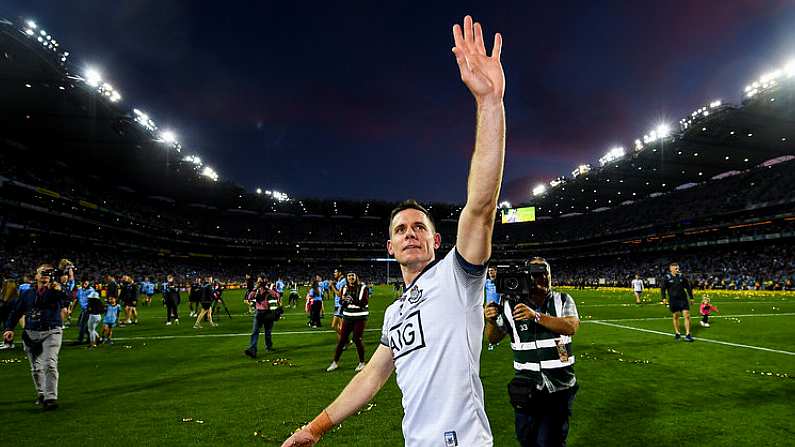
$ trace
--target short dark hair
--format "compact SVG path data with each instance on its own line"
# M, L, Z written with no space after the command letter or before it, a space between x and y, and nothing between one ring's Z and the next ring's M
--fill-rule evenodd
M433 218L427 209L420 205L416 200L412 199L407 199L402 202L396 207L391 211L389 223L389 227L388 232L391 238L391 226L395 216L399 213L405 210L409 209L413 209L417 210L421 212L427 217L430 222L432 231L436 232L435 231L436 226Z
M669 265L669 267L675 266L679 266L678 262L671 262Z

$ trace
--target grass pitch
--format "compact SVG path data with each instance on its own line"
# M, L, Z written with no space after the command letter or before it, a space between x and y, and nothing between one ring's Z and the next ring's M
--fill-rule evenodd
M352 376L357 362L354 348L344 352L340 369L326 374L335 347L335 334L330 331L328 316L320 330L307 328L303 309L289 309L274 330L275 353L265 353L260 339L260 355L255 361L243 355L252 329L238 290L224 294L233 317L215 316L220 327L194 330L183 300L180 326L164 326L165 312L157 295L151 307L141 306L140 325L115 329L115 344L92 350L67 345L78 335L75 328L66 329L60 357L60 409L45 414L33 405L34 390L18 334L16 350L0 352L0 445L279 445L294 429L307 422L333 400ZM695 343L675 342L668 308L657 304L635 305L631 291L618 289L567 290L576 300L582 323L574 338L575 370L581 387L574 404L569 445L722 446L794 445L795 385L795 294L768 292L707 292L722 312L707 329L697 325L697 303L692 305ZM323 439L320 445L351 446L402 446L400 393L393 377L370 404ZM515 446L513 416L505 388L513 373L508 339L493 351L483 350L481 369L488 414L497 446ZM377 346L384 309L395 298L392 289L379 286L371 302L371 316L365 338L368 358Z

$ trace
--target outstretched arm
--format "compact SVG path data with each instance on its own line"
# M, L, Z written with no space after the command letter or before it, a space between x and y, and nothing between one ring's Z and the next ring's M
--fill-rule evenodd
M372 399L385 383L394 369L394 362L391 349L383 345L380 345L364 369L353 378L339 396L309 424L294 434L283 443L281 447L299 447L312 446L319 441L320 437L334 426L339 424Z
M479 23L473 23L471 16L465 16L463 28L457 24L452 28L455 43L454 52L462 80L475 98L477 106L477 122L475 146L471 161L467 189L467 202L459 218L456 247L465 260L473 264L483 265L491 256L491 239L503 172L505 149L505 113L503 104L504 84L504 75L500 60L502 36L496 33L491 55L487 55L484 43L482 27Z

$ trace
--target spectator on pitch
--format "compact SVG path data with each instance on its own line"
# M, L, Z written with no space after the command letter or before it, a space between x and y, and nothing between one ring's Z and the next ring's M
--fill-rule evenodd
M89 296L96 292L94 288L90 286L90 282L85 278L84 278L77 290L75 299L80 307L81 311L78 321L79 332L76 344L82 344L84 339L88 334L88 320L89 316L88 309Z
M67 307L70 301L61 284L53 277L55 270L50 264L41 264L36 271L36 287L25 290L18 298L15 305L5 322L4 341L9 344L14 336L14 330L21 316L25 314L26 322L22 337L24 348L30 363L32 375L38 398L36 403L42 405L43 410L53 410L57 408L59 373L58 367L59 353L61 348L63 331L62 310Z
M91 289L92 290L88 296L86 308L86 312L88 315L86 326L89 337L90 348L96 348L99 337L99 335L96 329L102 318L104 307L99 295L95 290Z
M257 287L254 292L253 300L255 308L255 314L253 318L253 324L249 347L243 353L252 358L257 357L257 347L260 331L264 329L264 335L266 352L273 351L272 334L272 330L276 317L277 308L281 305L280 299L278 294L265 279L257 284Z
M485 283L484 289L486 305L493 303L499 305L500 301L500 297L496 290L496 283L497 271L496 267L488 267L487 273L487 277ZM493 344L489 341L488 348L489 351L493 351L496 345L500 343Z
M113 276L107 275L106 279L105 290L106 292L105 297L108 302L111 297L116 298L116 301L118 301L119 293L119 288L118 284Z
M394 209L390 217L387 250L399 263L407 289L401 297L387 308L382 329L381 343L365 368L356 375L337 398L312 421L284 442L283 447L310 446L318 442L322 435L370 401L395 370L404 405L403 434L407 446L457 445L466 446L492 446L493 440L483 400L483 388L479 377L481 349L484 325L482 305L486 269L484 265L491 255L491 240L503 171L505 150L504 76L500 61L501 36L497 33L491 57L486 53L481 26L467 16L464 21L464 32L458 24L453 29L455 45L454 52L462 80L475 98L477 130L475 146L469 166L466 204L459 215L456 244L443 259L436 260L436 252L441 246L441 238L428 211L415 201L406 201Z
M709 317L712 311L720 313L719 309L715 306L711 304L710 296L704 295L701 302L700 307L700 313L702 318L699 322L701 326L710 328Z
M7 319L13 308L16 303L16 300L19 294L15 281L11 279L7 279L3 281L2 288L0 291L0 322L4 323ZM0 346L0 350L11 349L15 347L12 336L11 340L4 340Z
M641 299L644 289L644 284L642 279L641 279L639 274L636 274L634 278L631 283L631 284L635 298L636 304L641 304Z
M316 278L312 283L307 295L310 317L310 327L315 328L321 327L321 314L323 306L323 293L319 282Z
M196 321L193 327L195 329L202 329L201 321L205 316L212 327L218 326L213 320L212 309L212 305L215 299L214 296L214 288L212 276L207 276L201 288L201 294L199 300L201 307L201 311L198 313Z
M662 281L661 288L661 299L665 300L667 294L669 302L669 307L672 314L674 331L676 340L681 339L680 327L679 323L680 315L684 316L685 334L686 332L685 341L690 342L694 341L691 334L691 324L689 308L689 300L692 300L692 287L688 279L681 274L678 263L673 262L669 266L669 273L666 273Z
M155 291L155 284L150 281L148 277L144 277L142 284L141 282L140 293L145 296L145 306L151 306L152 297Z
M125 319L125 324L138 324L138 314L137 310L138 294L135 283L129 275L123 275L121 281L119 294L123 305L124 305Z
M108 304L105 308L105 313L103 319L103 325L101 342L112 345L113 343L112 338L113 332L113 328L117 326L121 306L117 302L115 296L111 296L108 300Z
M356 347L359 362L354 372L360 372L365 366L365 353L363 341L363 336L367 320L369 316L369 289L366 284L360 282L356 273L350 271L346 276L346 281L340 290L340 296L342 320L339 337L333 361L326 371L332 371L336 370L343 351L347 344L349 336L353 335L352 340ZM342 284L339 280L337 284Z
M290 293L288 299L288 306L292 308L296 307L299 296L298 289L298 285L296 281L291 281L290 286Z
M173 275L168 275L163 291L164 300L167 313L166 325L179 324L178 308L180 301L180 297L179 286L175 283Z
M200 278L196 277L189 287L189 296L188 294L189 303L190 317L194 317L198 315L200 306L199 303L201 299L203 291L203 288L200 281Z
M345 274L344 276L340 268L336 268L333 273L333 280L330 285L334 298L334 309L331 323L331 327L337 332L338 337L340 337L342 332L342 309L340 301L342 289L346 283Z
M286 285L285 286L285 282L280 278L282 277L277 277L277 279L275 283L274 284L275 291L279 294L280 301L283 297L284 290Z
M572 365L575 361L571 348L572 338L579 326L579 319L574 299L567 294L552 290L551 268L543 258L532 258L527 265L527 280L530 291L529 296L507 296L501 305L487 305L484 311L486 322L486 335L491 343L500 341L507 333L511 340L515 377L508 385L510 401L515 411L515 428L518 441L523 446L540 446L565 445L569 429L569 419L578 386Z

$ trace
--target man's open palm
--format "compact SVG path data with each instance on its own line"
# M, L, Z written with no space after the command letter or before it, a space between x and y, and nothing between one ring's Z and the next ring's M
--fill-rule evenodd
M463 30L459 23L453 26L453 35L455 46L452 50L455 55L459 67L461 78L473 95L479 104L497 103L502 101L504 90L504 75L500 60L502 38L499 33L495 34L494 43L491 55L487 55L483 37L483 31L480 23L473 23L473 19L467 15L464 19Z

